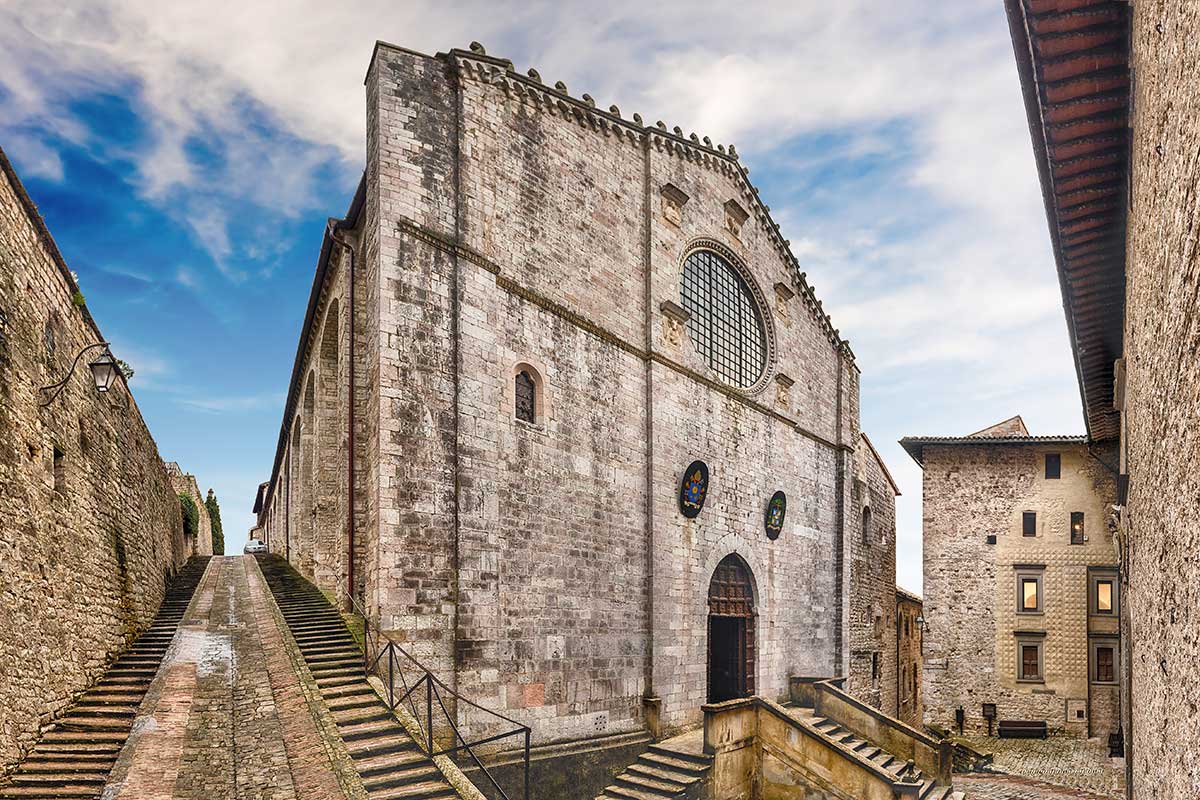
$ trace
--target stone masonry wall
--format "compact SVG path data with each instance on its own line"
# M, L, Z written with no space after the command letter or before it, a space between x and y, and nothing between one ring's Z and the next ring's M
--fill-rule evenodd
M357 227L363 423L358 435L360 575L367 607L406 646L469 697L529 723L538 743L638 730L645 722L643 697L660 697L666 728L694 724L707 697L707 589L718 560L735 551L752 567L756 590L757 692L783 696L789 674L835 675L850 648L838 618L849 615L849 562L842 549L858 439L858 374L796 270L780 258L781 243L737 168L723 158L699 162L650 139L604 134L572 117L522 100L477 72L505 62L458 53L430 57L380 43L368 71L365 199ZM763 379L746 393L723 386L666 308L680 303L681 259L698 244L719 250L746 269L772 338L772 356ZM317 424L315 457L309 455L307 390L302 390L265 515L271 546L304 568L329 523L344 524L344 504L326 516L312 506L311 464L326 446ZM712 467L712 495L700 519L684 521L676 502L681 470L696 457ZM514 377L521 369L535 376L538 412L533 425L514 419ZM783 535L772 543L762 530L766 502L777 488L788 492L789 509ZM300 367L317 418L322 370L306 355ZM661 205L667 183L689 195L681 216ZM731 201L750 212L738 231L726 222ZM338 292L329 279L317 289L326 304ZM317 521L313 537L302 536L308 518Z
M213 554L211 517L206 506L197 481L194 475L182 472L175 462L165 462L165 467L172 487L177 495L187 495L196 506L198 514L197 535L195 539L185 538L185 549L188 556Z
M1109 506L1115 497L1114 475L1083 445L998 445L982 444L924 447L924 612L927 622L923 676L926 720L948 729L954 728L955 708L964 708L967 733L986 733L981 703L997 703L999 719L1045 720L1052 729L1063 728L1082 735L1088 734L1089 666L1088 568L1115 565L1116 555L1107 523ZM1017 681L1017 631L1030 632L1044 643L1044 681L1035 683ZM1017 572L1043 575L1043 613L1017 614ZM1070 513L1084 512L1086 543L1070 544ZM1061 453L1061 479L1044 478L1044 454ZM1037 536L1022 536L1022 512L1037 512ZM1112 453L1098 454L1112 464ZM996 544L987 544L988 535L996 535Z
M861 438L856 453L852 483L853 503L848 516L852 523L848 537L851 573L849 597L850 611L850 660L846 686L847 691L885 713L894 716L898 713L897 696L896 565L895 492L879 460L865 438Z
M120 382L106 395L95 392L85 358L59 398L42 410L38 388L61 380L82 347L101 340L88 312L71 300L76 288L4 154L0 153L0 588L0 767L10 769L37 738L39 726L47 722L102 673L107 663L153 618L163 594L165 580L185 559L179 502L163 468L159 453L127 388Z
M924 712L921 692L922 682L921 677L923 657L921 627L917 620L923 613L923 604L919 598L899 590L896 594L897 614L898 667L897 696L897 718L919 730L923 729Z
M1200 363L1195 356L1200 334L1195 302L1200 285L1195 199L1200 188L1200 165L1195 158L1200 136L1200 10L1197 4L1151 0L1133 4L1132 65L1136 78L1133 106L1132 180L1128 228L1125 351L1127 370L1125 430L1130 484L1124 523L1128 534L1126 593L1132 630L1132 791L1137 799L1178 800L1200 796L1200 728L1193 722L1200 703L1200 637L1200 608L1195 599L1200 581L1200 528L1195 521L1200 498L1200 431L1195 414L1200 404Z

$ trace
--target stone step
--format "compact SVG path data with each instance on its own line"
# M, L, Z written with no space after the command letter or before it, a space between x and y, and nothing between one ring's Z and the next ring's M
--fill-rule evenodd
M395 787L370 793L371 800L459 800L459 795L444 779L439 781L432 781Z
M372 776L362 776L364 785L370 795L374 797L378 791L409 785L436 782L443 778L442 774L433 762L427 760L422 763L418 762L403 769L397 769L385 774L378 773Z
M627 786L638 790L656 792L668 797L674 796L686 789L686 785L670 779L664 775L648 774L632 767L619 775L615 780L617 786Z
M371 756L365 756L355 761L356 766L361 777L365 779L394 771L406 771L430 762L423 752L415 747L390 753Z
M666 755L658 752L649 751L640 755L638 761L663 769L668 769L675 774L686 775L696 778L702 777L708 769L708 765L689 760Z

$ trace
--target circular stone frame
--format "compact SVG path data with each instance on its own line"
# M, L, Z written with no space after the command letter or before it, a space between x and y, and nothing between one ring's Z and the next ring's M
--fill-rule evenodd
M717 254L731 266L748 288L762 325L765 351L762 373L754 383L747 387L742 387L726 382L714 372L705 359L700 358L713 379L730 390L748 395L760 393L766 388L774 373L777 354L776 335L769 304L742 258L721 241L710 237L699 237L689 241L683 249L677 265L677 273L680 277L677 283L681 282L686 260L698 250L708 250ZM693 345L692 350L699 356ZM687 341L691 342L689 332ZM688 331L685 323L684 330Z

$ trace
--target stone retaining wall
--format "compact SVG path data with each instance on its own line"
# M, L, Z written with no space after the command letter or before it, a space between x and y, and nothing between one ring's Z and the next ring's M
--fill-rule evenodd
M62 394L43 410L39 388L61 380L83 347L100 341L100 333L59 253L6 157L0 150L0 621L0 769L8 771L36 740L40 727L58 714L153 617L163 595L165 580L185 559L180 508L154 442L127 387L120 380L107 395L96 392L86 363L100 353L99 348L86 353Z

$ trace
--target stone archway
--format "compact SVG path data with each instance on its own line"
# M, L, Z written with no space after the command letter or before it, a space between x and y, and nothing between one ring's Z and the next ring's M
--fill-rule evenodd
M756 615L752 573L745 561L734 552L721 559L714 572L710 581L708 599L708 703L715 703L752 695L755 691L756 657Z

